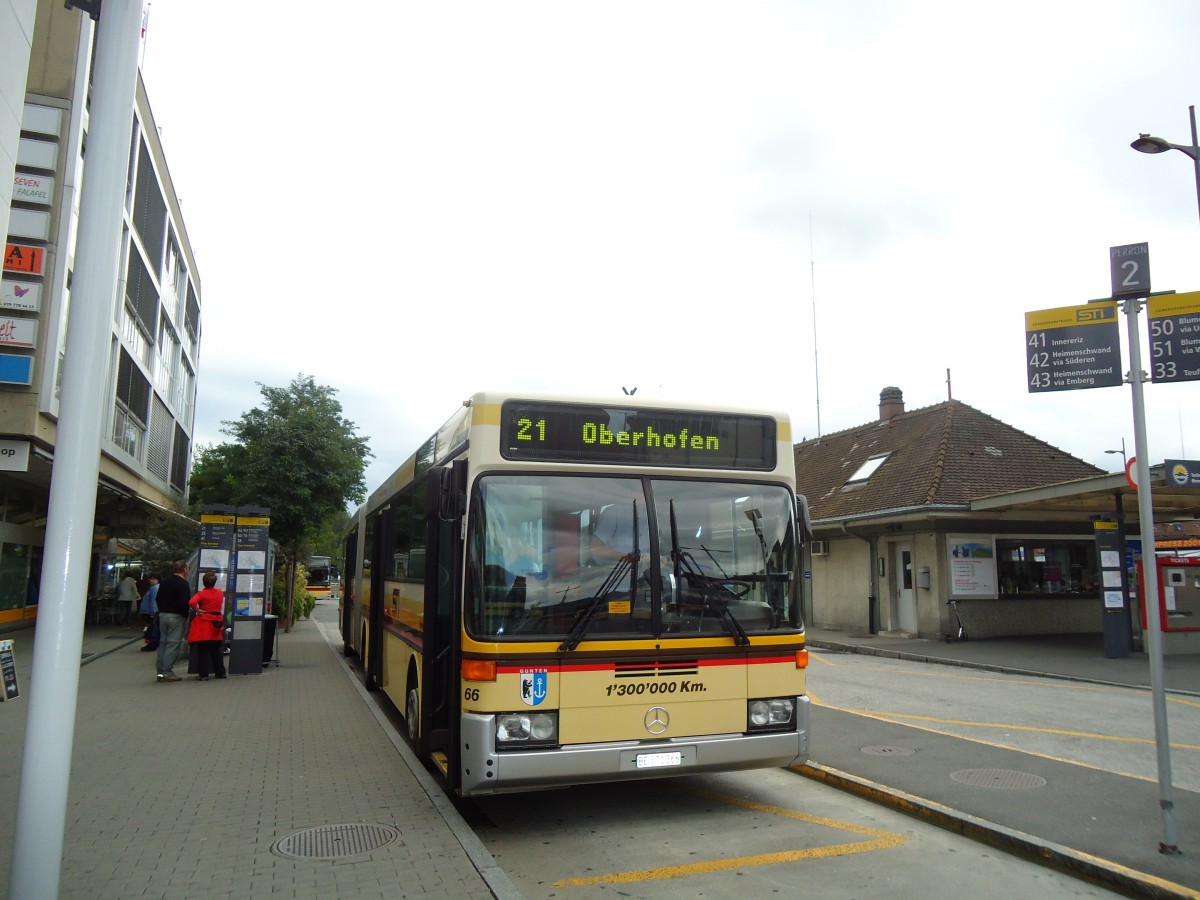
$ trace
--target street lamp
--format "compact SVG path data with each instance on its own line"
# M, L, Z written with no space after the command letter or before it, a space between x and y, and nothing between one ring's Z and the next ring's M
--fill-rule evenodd
M1182 145L1169 142L1162 138L1143 133L1129 146L1140 152L1152 154L1162 153L1171 150L1179 150L1191 158L1194 164L1197 194L1198 209L1200 209L1200 143L1197 139L1197 130L1194 106L1189 106L1189 112L1192 141L1191 145Z
M1123 468L1128 469L1128 461L1126 453L1124 437L1121 438L1121 450L1112 449L1103 451L1107 454L1121 454L1123 461Z

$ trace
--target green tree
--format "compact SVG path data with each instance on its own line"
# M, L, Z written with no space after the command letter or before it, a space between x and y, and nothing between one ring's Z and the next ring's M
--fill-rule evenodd
M138 548L147 574L153 572L162 577L171 572L171 566L176 560L188 558L198 546L200 531L200 524L182 513L172 511L152 512L147 516L144 526L126 533L126 542Z
M198 449L190 482L191 499L197 504L257 505L270 508L270 535L282 550L286 564L287 610L284 627L289 628L294 616L294 589L296 568L338 513L343 515L348 502L360 503L366 496L364 471L371 454L365 438L355 434L355 424L344 418L333 388L316 384L311 376L299 375L285 389L258 385L264 402L235 421L223 421L221 431L233 441Z
M328 555L337 564L343 554L343 539L350 526L351 516L344 508L333 512L320 523L312 536L312 543L311 550L313 555Z

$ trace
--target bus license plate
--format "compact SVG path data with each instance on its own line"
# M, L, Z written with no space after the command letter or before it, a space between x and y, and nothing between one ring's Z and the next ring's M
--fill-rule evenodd
M636 754L635 763L637 768L647 768L677 766L682 763L682 752L669 752Z

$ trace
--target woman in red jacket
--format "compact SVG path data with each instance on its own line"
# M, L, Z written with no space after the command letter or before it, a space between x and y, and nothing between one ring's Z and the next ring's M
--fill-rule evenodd
M189 606L197 612L191 623L188 636L189 644L197 648L198 654L199 681L207 681L211 670L219 680L227 677L223 662L224 592L216 588L217 574L211 572L203 575L203 588L191 598Z

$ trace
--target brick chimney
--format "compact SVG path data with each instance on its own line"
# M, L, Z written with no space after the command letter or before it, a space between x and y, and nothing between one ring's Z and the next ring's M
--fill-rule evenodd
M889 386L882 389L879 402L879 421L887 421L905 412L902 390L894 386Z

